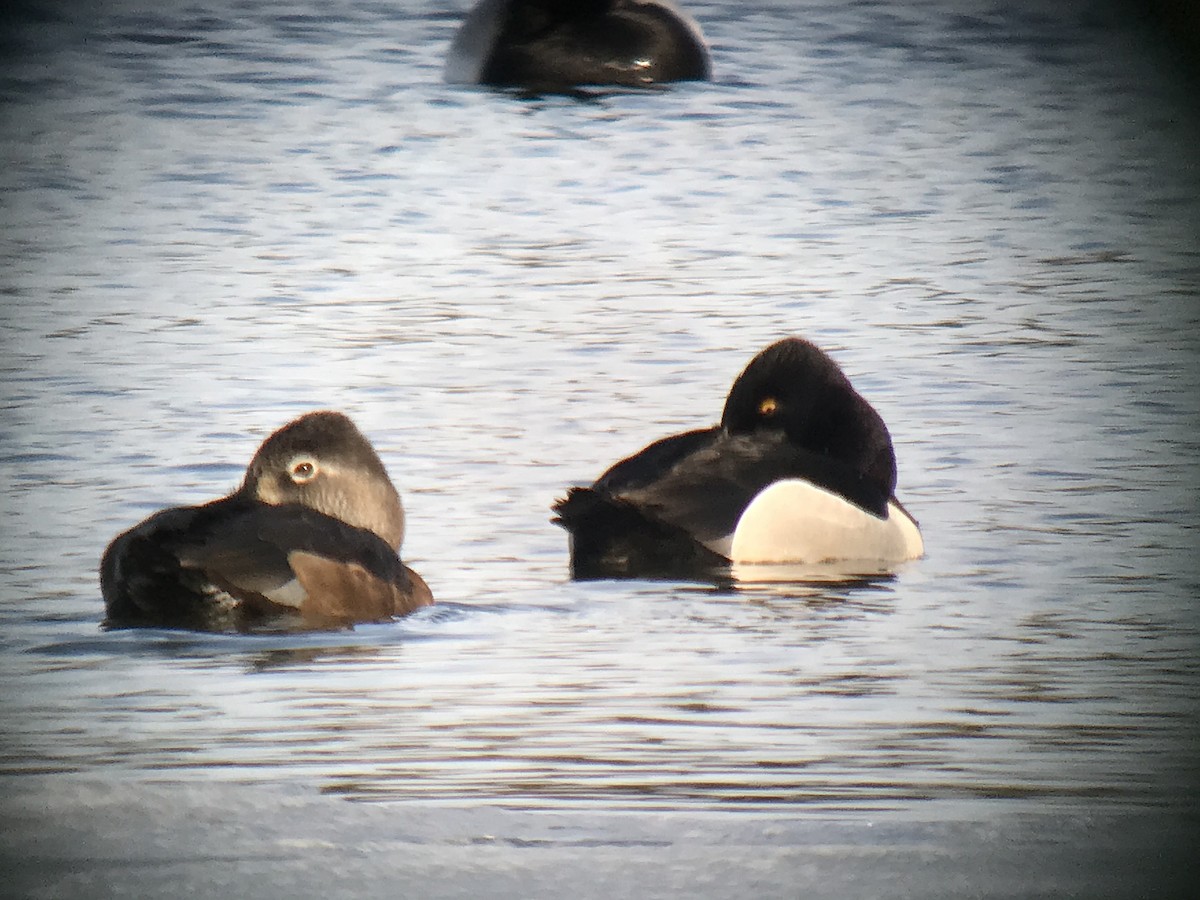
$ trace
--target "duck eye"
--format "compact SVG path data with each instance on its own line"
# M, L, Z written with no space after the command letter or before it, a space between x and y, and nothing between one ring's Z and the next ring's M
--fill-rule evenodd
M289 473L293 481L297 484L304 484L309 482L315 478L317 473L317 468L314 462L310 460L300 460L292 463Z
M778 408L777 400L773 397L766 397L760 403L758 409L760 416L769 417L774 415Z

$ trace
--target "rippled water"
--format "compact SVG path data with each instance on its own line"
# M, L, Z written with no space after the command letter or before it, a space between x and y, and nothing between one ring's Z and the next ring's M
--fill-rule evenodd
M443 55L466 4L207 4L146 11L141 4L31 4L9 15L0 54L2 369L0 569L0 766L8 825L0 845L18 895L147 891L180 875L201 895L256 870L256 840L338 893L318 845L341 861L403 831L422 862L388 863L384 884L470 856L423 891L469 894L477 874L492 895L522 896L546 887L654 894L650 881L619 882L651 865L666 886L720 896L792 893L799 883L836 893L995 894L1153 885L1194 839L1198 791L1200 382L1200 200L1194 75L1156 29L1102 3L1049 13L1034 4L758 3L687 3L712 42L716 81L659 92L528 98L442 85ZM565 535L548 522L553 499L654 438L717 420L728 385L756 350L785 334L804 334L832 352L889 424L899 453L899 495L921 521L929 554L892 578L858 584L569 582ZM440 605L400 622L333 634L239 637L103 630L95 564L108 539L152 510L229 491L262 437L301 410L343 408L376 443L409 507L406 559L431 583ZM529 858L522 842L569 850L581 883ZM1148 846L1161 866L1137 869Z

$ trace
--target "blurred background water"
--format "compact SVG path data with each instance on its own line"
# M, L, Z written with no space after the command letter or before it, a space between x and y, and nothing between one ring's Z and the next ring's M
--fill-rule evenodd
M1200 118L1193 44L1120 3L688 2L712 45L715 81L651 92L529 97L442 84L441 64L467 2L60 2L10 4L0 34L0 402L1 853L14 896L202 894L362 893L342 876L355 859L381 884L446 895L701 893L709 896L1102 893L1172 886L1195 841L1198 793L1200 389ZM797 333L829 350L888 422L898 452L900 497L921 521L929 554L891 579L856 585L570 582L565 535L549 523L551 501L654 438L716 421L729 384L758 348ZM323 406L346 410L374 441L407 501L406 559L431 583L440 604L403 621L330 634L249 636L104 631L95 565L108 539L158 507L208 500L232 489L261 438L299 412Z

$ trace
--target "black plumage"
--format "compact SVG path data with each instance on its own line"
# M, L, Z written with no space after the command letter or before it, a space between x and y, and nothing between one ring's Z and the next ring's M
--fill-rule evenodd
M556 521L571 534L572 570L576 577L643 576L705 573L730 561L715 549L728 543L748 505L767 487L784 479L801 479L840 497L872 517L886 519L897 478L891 438L880 416L855 390L833 359L807 340L792 338L774 343L755 357L732 385L718 426L664 438L614 465L590 486L573 488L555 505Z
M447 77L451 80L543 90L560 90L582 85L616 85L636 87L666 82L709 79L711 70L708 52L697 26L671 5L651 0L484 0L472 10L452 45Z

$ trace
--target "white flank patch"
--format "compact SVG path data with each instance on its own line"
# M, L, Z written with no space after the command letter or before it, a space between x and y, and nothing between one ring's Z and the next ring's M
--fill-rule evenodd
M915 521L894 503L889 502L887 519L879 519L833 493L800 479L789 479L776 482L765 489L746 507L732 537L709 545L711 549L739 563L793 563L810 564L849 560L896 562L918 558L924 554L923 541Z
M265 597L272 602L280 605L299 609L307 598L307 593L298 579L293 579L264 593Z
M470 11L452 42L443 72L444 80L450 83L468 84L477 82L498 36L503 17L509 4L509 0L483 0Z

